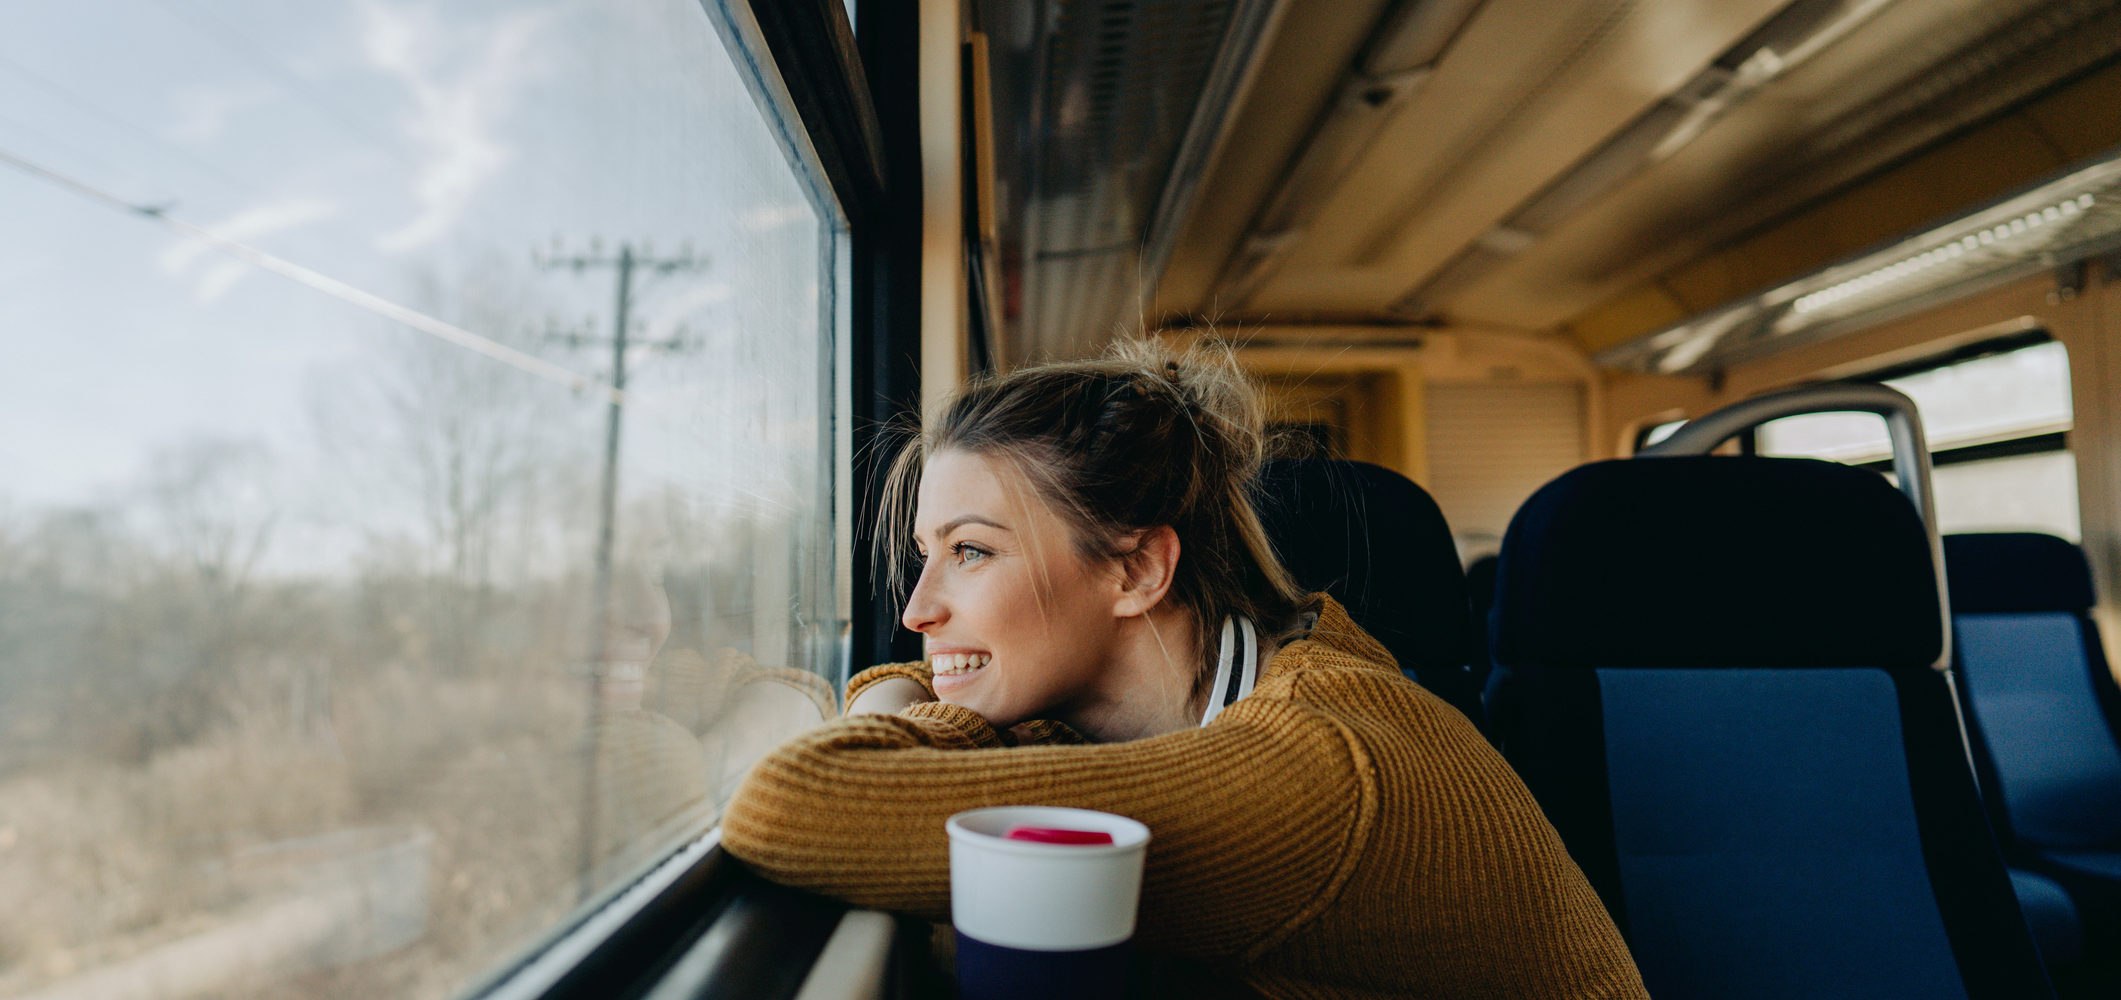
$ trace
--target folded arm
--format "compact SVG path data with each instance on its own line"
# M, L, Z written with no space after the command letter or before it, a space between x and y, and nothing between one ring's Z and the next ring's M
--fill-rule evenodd
M1337 724L1292 703L1262 700L1235 707L1211 727L1118 744L1014 746L969 708L934 702L915 705L896 716L851 716L805 734L762 760L740 788L724 816L723 843L730 852L777 881L872 906L941 919L947 916L949 879L945 818L959 811L997 805L1053 805L1095 809L1134 817L1152 829L1139 937L1153 947L1200 957L1241 956L1263 950L1325 907L1355 859L1369 795L1360 758Z

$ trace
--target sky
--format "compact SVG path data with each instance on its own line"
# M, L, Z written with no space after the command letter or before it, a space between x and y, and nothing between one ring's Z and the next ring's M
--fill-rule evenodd
M622 482L637 491L677 485L703 504L788 506L817 491L805 461L824 430L819 398L820 213L697 0L240 3L236 0L20 0L0 12L0 152L449 324L515 346L589 378L605 378L609 351L567 347L551 331L609 336L615 293L613 270L541 268L535 252L611 256L622 242L670 258L687 244L706 265L642 277L635 285L636 338L686 338L685 350L634 355ZM473 354L252 265L165 226L0 162L0 516L75 506L126 506L140 494L158 459L202 440L234 441L268 455L246 500L290 526L273 560L315 570L350 559L360 538L416 532L414 504L383 467L418 444L372 418L409 358L448 353L567 437L566 450L595 455L602 436L602 399Z

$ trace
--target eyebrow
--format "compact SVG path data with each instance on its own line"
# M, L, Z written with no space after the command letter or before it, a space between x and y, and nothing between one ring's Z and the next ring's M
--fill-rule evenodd
M975 514L966 514L946 522L936 530L935 537L939 539L947 537L959 528L969 524L978 524L1013 533L1013 529L1003 524Z

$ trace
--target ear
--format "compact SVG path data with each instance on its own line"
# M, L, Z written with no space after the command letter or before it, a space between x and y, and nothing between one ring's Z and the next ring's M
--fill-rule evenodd
M1169 592L1181 554L1179 538L1171 526L1157 526L1140 532L1134 537L1132 549L1118 559L1120 577L1115 595L1114 614L1118 617L1137 617L1145 614L1160 604Z

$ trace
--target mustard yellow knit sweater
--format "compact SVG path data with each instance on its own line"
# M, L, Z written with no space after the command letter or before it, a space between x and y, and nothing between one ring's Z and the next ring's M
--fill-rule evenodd
M1399 674L1386 650L1328 599L1310 636L1284 646L1266 666L1256 689L1203 728L1131 742L1064 745L1072 734L1060 726L1044 730L1046 744L1015 746L971 710L939 702L917 705L896 716L851 716L810 732L763 758L741 785L723 820L723 847L773 880L873 907L947 920L950 876L944 821L952 813L985 806L1031 804L1092 808L1137 818L1152 829L1136 942L1139 948L1211 969L1265 996L1297 998L1437 997L1556 998L1645 997L1644 985L1612 921L1525 787L1464 717ZM927 676L919 665L892 665L864 672L848 694L884 675Z

